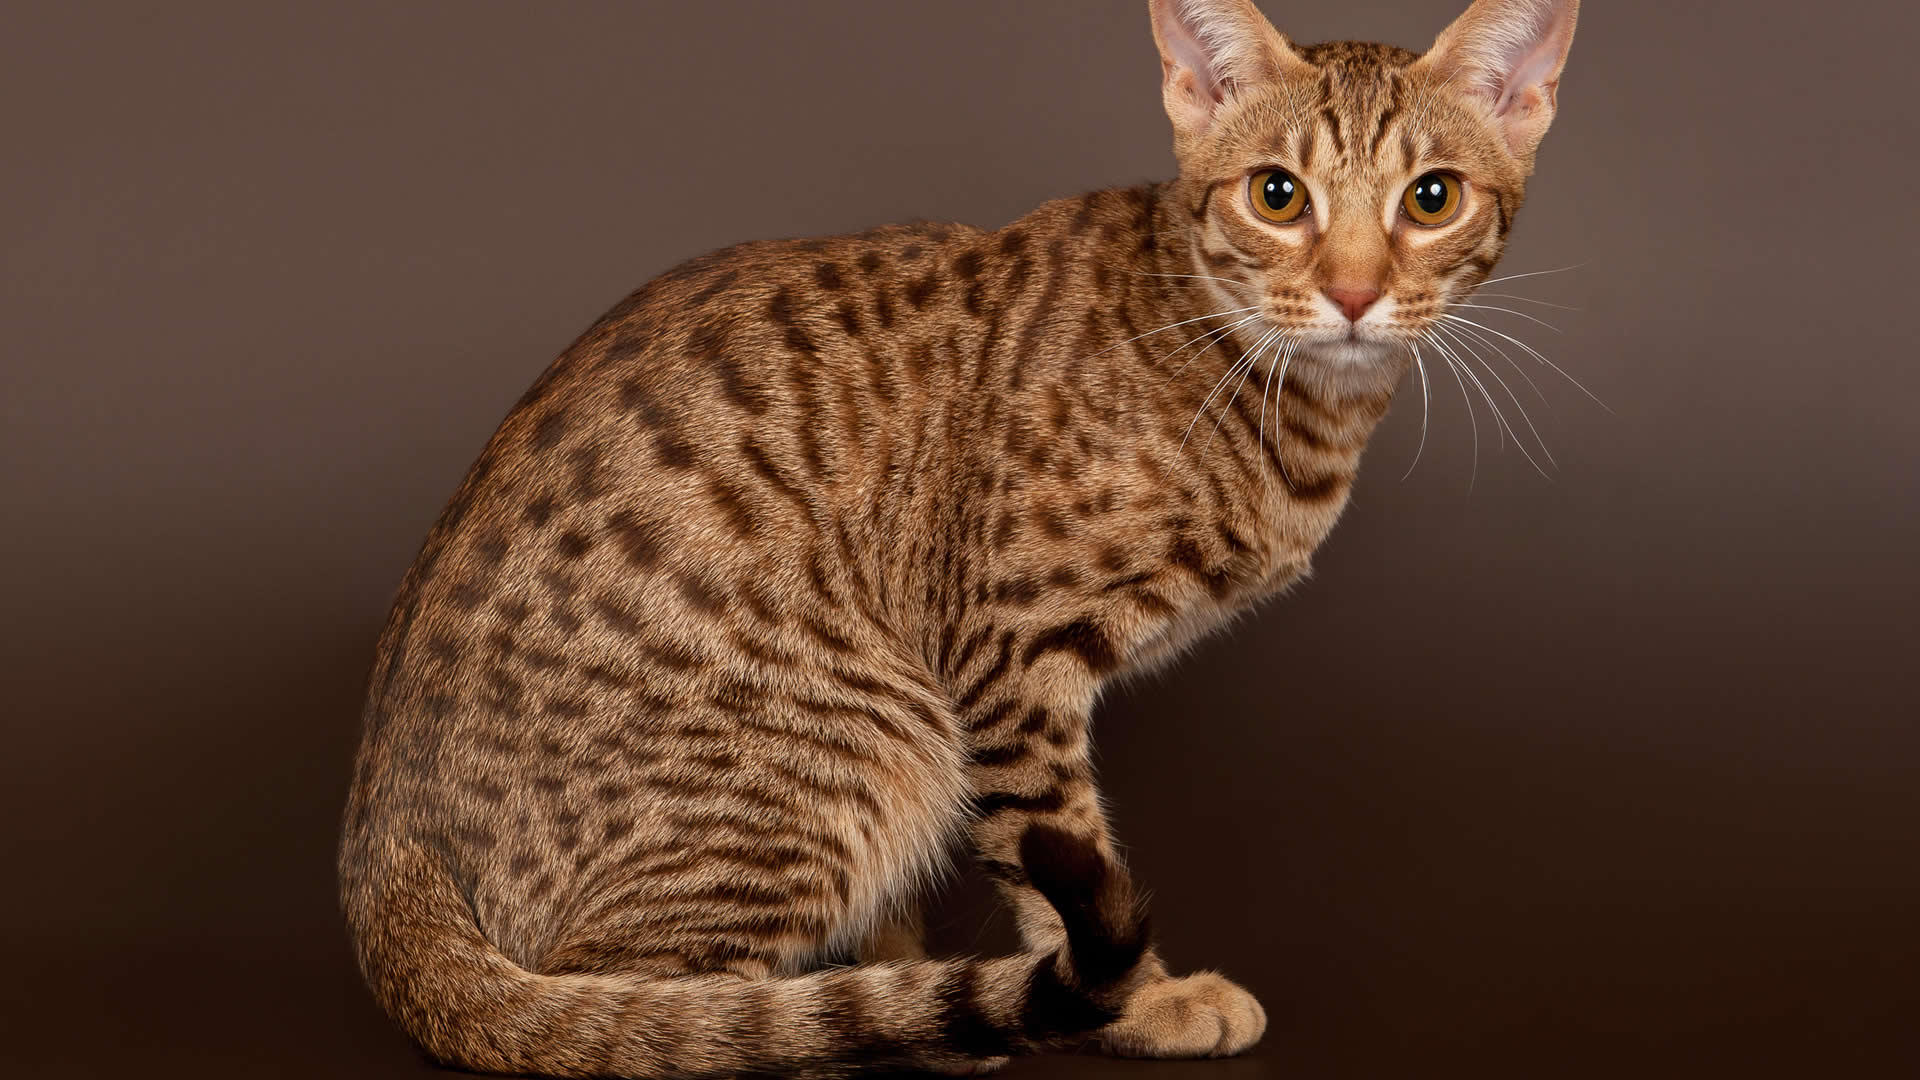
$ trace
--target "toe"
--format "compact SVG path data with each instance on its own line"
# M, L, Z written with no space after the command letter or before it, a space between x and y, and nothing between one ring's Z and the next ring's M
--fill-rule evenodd
M1134 993L1120 1019L1102 1031L1101 1040L1107 1051L1122 1056L1165 1058L1219 1057L1241 1053L1259 1040L1267 1024L1264 1010L1250 993L1220 975L1208 972L1153 982Z

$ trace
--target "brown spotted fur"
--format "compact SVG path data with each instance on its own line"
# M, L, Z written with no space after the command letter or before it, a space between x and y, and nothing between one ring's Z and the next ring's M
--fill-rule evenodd
M568 349L505 420L426 541L382 635L339 862L345 910L363 968L381 1004L436 1058L473 1069L565 1075L714 1076L751 1071L825 1076L877 1063L963 1070L1098 1033L1113 1052L1163 1056L1234 1054L1260 1037L1265 1017L1251 995L1215 974L1173 978L1153 955L1107 827L1089 758L1089 712L1104 683L1158 661L1301 576L1346 503L1363 448L1409 366L1405 348L1301 347L1273 393L1210 394L1268 326L1310 326L1318 289L1342 277L1377 277L1405 334L1485 277L1501 252L1533 155L1445 79L1445 59L1360 43L1293 48L1241 0L1159 0L1156 31L1185 21L1236 35L1216 113L1197 131L1178 64L1166 66L1182 172L1176 181L1052 202L998 231L932 224L742 247L688 262L633 294ZM928 960L919 944L917 895L963 836L1016 912L1027 951L994 959ZM1470 178L1476 198L1459 224L1426 236L1379 225L1376 208L1436 160ZM1282 233L1248 212L1246 176L1274 164L1312 179L1327 208L1303 233ZM1258 301L1263 321L1169 357L1219 310ZM1526 2L1482 0L1459 27ZM1251 384L1273 384L1272 355Z

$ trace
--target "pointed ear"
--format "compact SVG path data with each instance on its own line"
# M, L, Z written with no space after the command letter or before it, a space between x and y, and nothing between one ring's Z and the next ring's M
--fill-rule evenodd
M1163 65L1163 101L1175 128L1176 148L1181 153L1206 131L1220 106L1248 87L1277 79L1290 67L1306 65L1249 0L1150 0L1153 31Z
M1573 39L1579 4L1577 0L1475 0L1467 12L1444 32L1421 62L1484 106L1504 134L1509 149L1523 160L1531 157L1555 115L1557 86Z

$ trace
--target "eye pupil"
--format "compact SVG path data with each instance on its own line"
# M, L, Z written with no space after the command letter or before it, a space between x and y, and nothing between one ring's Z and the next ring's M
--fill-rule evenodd
M1269 169L1251 175L1248 190L1248 201L1255 212L1269 222L1276 224L1288 224L1300 219L1307 211L1308 194L1299 180L1283 170Z
M1264 199L1268 207L1277 212L1285 210L1292 204L1297 186L1293 178L1283 173L1274 173L1268 179L1264 189Z
M1421 210L1430 215L1437 215L1445 209L1448 201L1447 187L1441 178L1431 173L1414 182L1414 201Z

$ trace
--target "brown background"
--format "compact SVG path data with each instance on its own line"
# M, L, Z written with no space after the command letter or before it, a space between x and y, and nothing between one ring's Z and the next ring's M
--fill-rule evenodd
M682 258L735 241L933 215L996 226L1046 198L1164 176L1172 169L1144 5L1135 1L702 2L692 4L90 4L11 10L0 43L0 433L5 714L0 1065L126 1075L410 1076L428 1071L358 989L333 908L332 842L375 629L426 527L495 423L548 359L622 294ZM1173 961L1228 969L1263 996L1273 1026L1250 1060L1148 1066L1069 1058L1015 1064L1018 1076L1712 1075L1734 1067L1860 1077L1919 1060L1920 707L1912 670L1920 596L1920 369L1913 340L1915 17L1904 3L1591 1L1506 273L1578 268L1513 283L1561 333L1493 313L1607 400L1611 415L1543 369L1532 413L1563 466L1551 482L1493 443L1484 409L1477 478L1461 394L1443 379L1418 470L1419 397L1403 396L1313 583L1158 679L1113 693L1100 716L1103 770ZM1367 37L1424 47L1460 0L1267 5L1296 38ZM951 945L985 944L977 905L942 915Z

